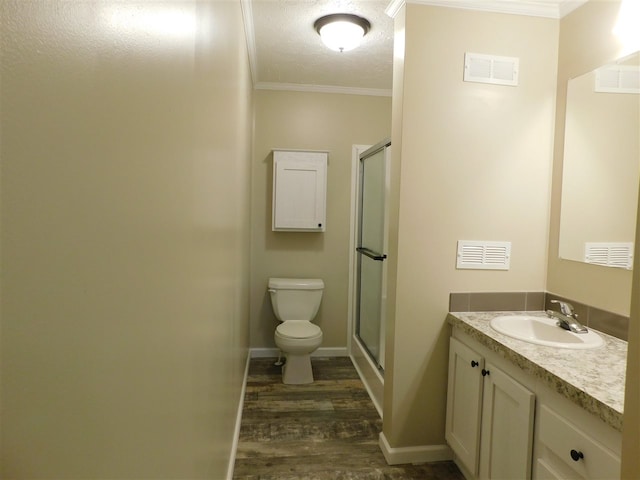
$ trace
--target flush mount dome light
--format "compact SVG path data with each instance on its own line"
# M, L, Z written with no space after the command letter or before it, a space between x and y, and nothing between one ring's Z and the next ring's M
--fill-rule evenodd
M341 52L352 50L358 46L364 36L369 30L371 26L370 22L364 18L351 14L332 14L321 17L315 21L314 27L320 36L324 44L330 49Z

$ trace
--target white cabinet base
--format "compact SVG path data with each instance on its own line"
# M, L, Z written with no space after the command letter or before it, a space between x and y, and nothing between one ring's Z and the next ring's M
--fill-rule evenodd
M501 370L495 363L485 362L483 355L456 339L451 337L450 344L446 427L445 436L456 456L456 463L463 466L465 475L485 479L529 479L531 475L531 462L533 438L533 422L535 407L535 397L533 393Z
M544 385L512 363L461 331L454 329L451 337L447 410L446 439L454 451L456 462L467 479L509 478L543 480L560 479L611 480L620 478L621 433L561 395ZM476 422L471 405L476 402L474 373L481 369L489 372L483 380L483 392L479 400L482 404L480 436L477 446L479 454L473 457ZM471 361L477 362L485 367L471 368ZM457 424L455 418L466 418L465 424ZM458 397L466 390L467 403Z

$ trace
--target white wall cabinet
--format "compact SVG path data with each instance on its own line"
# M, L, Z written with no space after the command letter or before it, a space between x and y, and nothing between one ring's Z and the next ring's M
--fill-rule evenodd
M274 165L273 172L272 231L282 231L324 232L326 227L326 186L328 153L317 151L273 150L273 157Z
M455 339L451 337L446 424L446 439L470 477L485 479L531 479L531 465L533 438L533 425L535 406L535 395L492 363L486 362L482 355Z

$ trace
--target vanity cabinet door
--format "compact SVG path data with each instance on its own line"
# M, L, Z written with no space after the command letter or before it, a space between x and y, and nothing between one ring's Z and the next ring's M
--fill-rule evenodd
M454 338L450 338L447 408L446 421L446 439L459 460L474 477L477 475L482 397L482 382L483 378L481 373L484 368L484 359L476 352Z
M531 479L531 468L535 399L535 394L490 363L483 370L484 379L480 468L480 479Z

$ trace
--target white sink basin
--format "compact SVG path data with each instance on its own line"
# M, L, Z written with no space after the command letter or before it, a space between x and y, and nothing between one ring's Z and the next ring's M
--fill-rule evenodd
M491 327L495 330L501 333L523 341L535 344L570 349L589 349L599 347L605 343L601 336L590 329L587 334L579 334L568 331L556 325L556 320L551 318L525 315L505 315L494 318L490 323Z

